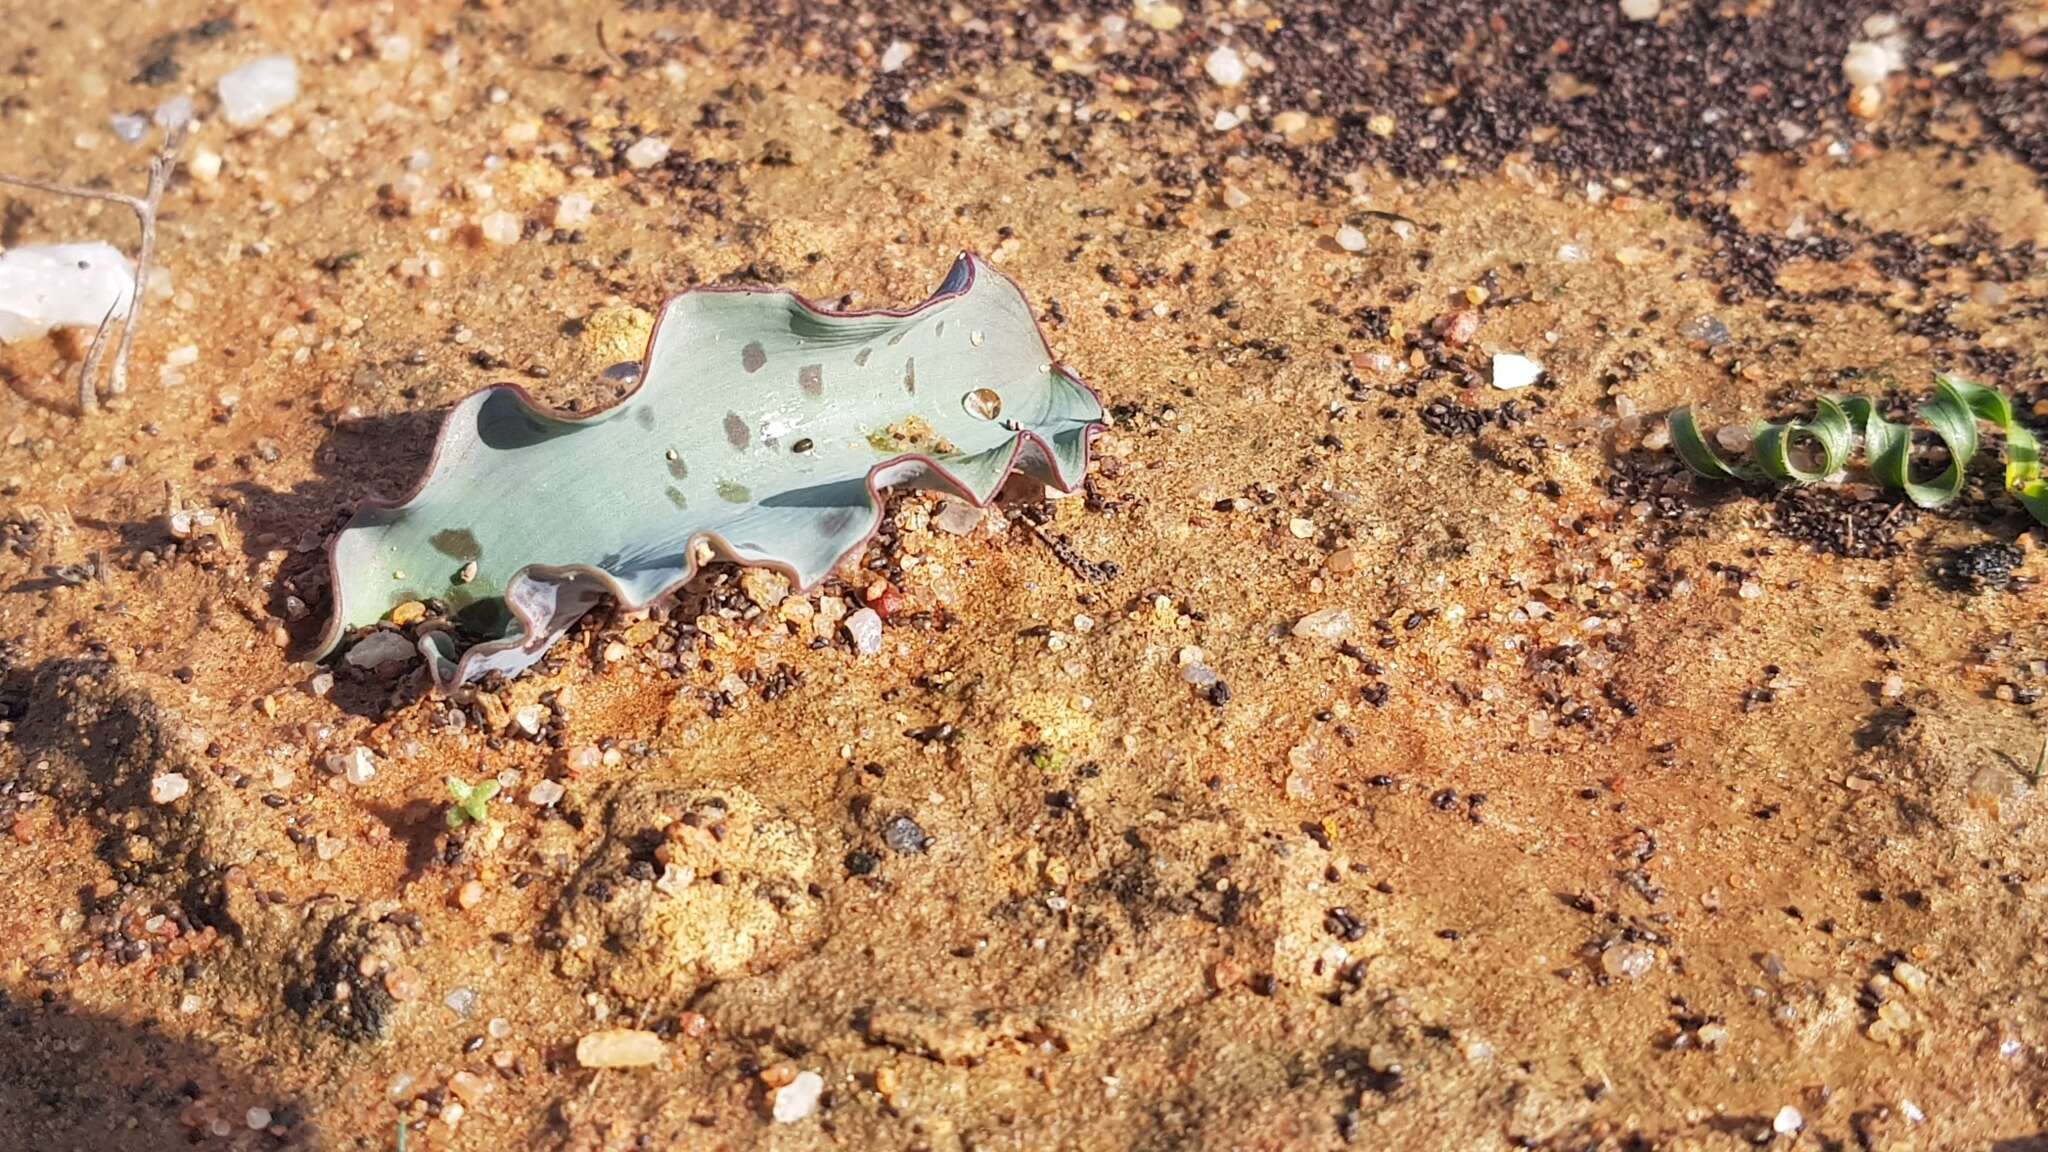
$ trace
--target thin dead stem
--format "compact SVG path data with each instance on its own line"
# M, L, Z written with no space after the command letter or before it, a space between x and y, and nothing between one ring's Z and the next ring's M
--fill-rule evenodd
M144 209L144 202L137 197L111 190L68 185L39 179L0 173L0 184L19 187L65 197L97 200L119 204L139 213Z
M82 413L92 413L98 410L98 397L96 383L99 365L107 344L107 335L118 303L109 307L99 325L81 367L79 379L79 405Z
M150 164L146 195L140 198L116 191L68 185L36 178L0 173L0 185L17 187L59 196L119 204L129 208L137 217L141 235L134 274L134 285L110 369L107 391L112 396L126 391L128 361L141 318L156 245L158 212L165 189L175 171L189 125L179 123L169 128ZM98 371L112 310L102 322L82 366L79 386L81 413L90 413L98 409Z
M158 210L165 190L176 167L186 132L186 125L181 123L168 128L157 154L151 159L148 183L143 205L137 212L141 233L135 277L136 283L128 315L113 362L109 380L109 393L119 395L126 391L128 358L135 334L140 325L156 244Z

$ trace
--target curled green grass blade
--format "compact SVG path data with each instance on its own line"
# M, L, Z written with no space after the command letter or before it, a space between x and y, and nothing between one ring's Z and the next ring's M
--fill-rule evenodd
M1689 405L1674 410L1667 416L1667 426L1671 436L1673 447L1684 463L1696 473L1714 479L1735 479L1742 478L1736 468L1726 463L1707 442L1700 430L1695 413Z
M1674 446L1683 461L1697 473L1716 479L1765 480L1796 485L1816 483L1846 466L1852 447L1851 421L1841 404L1825 396L1818 402L1816 419L1755 425L1750 460L1741 464L1729 464L1708 443L1690 406L1674 410L1667 419ZM1803 439L1811 442L1820 452L1820 466L1806 469L1795 461L1791 450Z
M1752 449L1754 461L1765 477L1778 482L1802 485L1818 482L1846 467L1853 446L1848 415L1833 398L1823 397L1817 402L1817 418L1810 422L1791 421L1780 424L1765 424L1757 430ZM1795 463L1790 452L1794 443L1802 437L1810 440L1821 450L1819 468L1805 469Z
M1855 431L1861 432L1867 467L1873 479L1886 491L1902 493L1918 507L1935 508L1950 502L1961 491L1969 464L1981 447L1978 421L1988 421L2005 436L2005 485L2036 520L2048 525L2048 478L2043 477L2038 440L2018 419L2009 398L1997 391L1945 373L1936 375L1934 396L1918 413L1949 452L1949 464L1930 480L1915 480L1911 471L1912 428L1886 420L1871 401L1863 397L1819 398L1814 420L1757 424L1749 460L1730 464L1709 445L1690 406L1675 410L1666 418L1675 451L1688 467L1706 478L1756 480L1795 485L1811 484L1845 468L1852 453ZM1819 451L1819 466L1809 469L1796 463L1791 450L1803 437Z

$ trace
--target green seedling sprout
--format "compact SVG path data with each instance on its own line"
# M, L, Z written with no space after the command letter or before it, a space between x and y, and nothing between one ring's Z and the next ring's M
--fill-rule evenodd
M453 802L445 815L449 828L458 828L467 823L484 824L487 819L486 805L501 789L498 779L487 778L474 785L468 784L456 777L450 776L446 780Z

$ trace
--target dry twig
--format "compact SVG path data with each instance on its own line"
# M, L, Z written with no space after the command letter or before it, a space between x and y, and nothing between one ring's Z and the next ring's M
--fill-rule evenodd
M82 413L91 413L98 409L98 397L95 383L107 343L107 336L117 304L109 307L97 328L81 367L79 377L79 404Z
M128 359L141 318L148 279L156 247L157 217L163 194L174 171L189 126L181 122L168 128L157 152L150 162L147 191L142 198L111 190L67 185L45 180L0 173L0 184L72 198L94 200L123 205L136 214L141 234L130 301L111 366L107 390L113 396L126 391ZM86 414L98 408L97 374L112 313L111 309L99 327L81 370L79 389L81 411Z

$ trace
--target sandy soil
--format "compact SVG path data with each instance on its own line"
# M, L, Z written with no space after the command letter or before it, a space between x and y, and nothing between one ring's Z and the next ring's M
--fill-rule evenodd
M2048 198L2042 188L2048 9L2026 2L1900 14L1911 61L1855 113L1840 62L1874 10L1685 5L1636 25L1611 5L1193 8L899 12L869 5L158 3L107 13L28 3L0 47L0 171L139 189L151 142L123 144L107 120L190 92L203 115L164 207L160 281L126 396L81 416L69 338L0 349L1 709L0 1146L48 1149L409 1149L870 1148L2048 1148L2039 713L2048 670L2038 534L1982 456L1961 501L1922 513L1851 477L1803 494L1693 483L1662 441L1661 413L1697 400L1715 424L1789 413L1830 388L1911 401L1939 369L1963 372L2048 413ZM483 384L518 381L552 404L608 402L664 296L714 281L781 283L834 306L912 305L970 248L1020 280L1059 352L1115 412L1085 492L1056 500L1020 485L968 535L938 531L930 495L901 495L857 569L806 596L857 605L879 573L905 598L874 657L755 602L727 566L648 615L598 614L530 675L457 700L431 695L417 667L374 674L294 662L325 611L324 539L363 497L412 484L443 408ZM260 128L231 130L214 114L213 81L266 51L297 58L302 94ZM135 238L124 211L10 192L0 243ZM578 1039L624 1027L660 1037L654 1066L584 1069ZM504 782L485 824L448 829L446 777ZM1490 388L1494 352L1540 360L1534 389ZM1225 43L1249 63L1246 85L1221 89L1203 65ZM216 510L218 532L174 539L171 511ZM807 1113L784 1085L808 1072L825 1090ZM646 135L672 150L647 169L624 157ZM568 195L594 202L588 222L554 225ZM333 772L359 748L377 768L366 782ZM521 222L516 243L484 238L495 212Z

